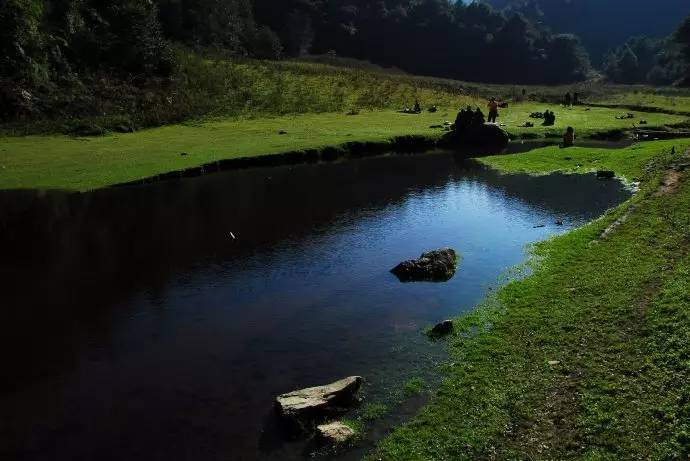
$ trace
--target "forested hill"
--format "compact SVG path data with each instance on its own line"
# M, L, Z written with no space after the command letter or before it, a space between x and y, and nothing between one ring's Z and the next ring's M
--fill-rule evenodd
M690 1L686 0L484 0L499 10L507 7L507 11L519 11L553 28L554 32L575 34L580 37L597 64L608 51L622 44L631 37L643 35L660 39L671 34L690 13Z

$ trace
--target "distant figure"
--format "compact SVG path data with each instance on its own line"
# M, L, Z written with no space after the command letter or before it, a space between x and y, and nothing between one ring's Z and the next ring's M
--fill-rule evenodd
M579 94L578 92L574 92L573 97L573 105L579 105Z
M478 107L474 113L473 123L476 125L484 125L485 121L485 119L484 115L480 109Z
M421 108L420 104L418 100L416 100L414 105L414 109L413 109L415 113L421 113Z
M570 107L572 104L572 100L570 92L567 92L565 96L565 105L566 107Z
M570 147L574 145L575 137L574 130L572 127L568 127L566 131L563 136L563 147Z
M547 110L543 113L543 117L544 121L542 125L545 126L554 126L556 117L554 112Z
M493 96L489 101L488 105L489 111L488 118L488 122L491 123L496 123L496 120L498 116L498 104L495 98Z

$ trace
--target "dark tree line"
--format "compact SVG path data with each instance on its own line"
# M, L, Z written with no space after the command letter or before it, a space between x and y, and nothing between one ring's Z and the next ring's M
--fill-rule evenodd
M482 3L466 4L447 0L320 0L291 0L280 2L272 0L256 0L256 18L277 32L287 55L294 55L307 52L317 54L331 52L344 56L357 58L388 66L395 66L412 73L491 82L558 83L585 79L590 70L588 57L577 38L571 35L555 35L517 14L507 16Z
M575 34L579 36L590 54L595 65L603 64L609 51L634 36L642 35L659 39L669 35L682 18L690 14L690 3L686 0L657 0L653 2L649 0L483 0L507 12L521 12L533 20L547 25L557 32Z
M609 80L618 83L647 83L655 85L666 85L675 83L684 77L686 66L682 53L682 46L672 38L662 39L653 39L646 37L633 37L624 44L611 52L607 58L603 70Z

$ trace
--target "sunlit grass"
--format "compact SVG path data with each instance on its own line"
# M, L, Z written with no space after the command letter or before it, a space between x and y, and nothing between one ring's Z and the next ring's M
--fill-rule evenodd
M0 188L54 188L76 190L88 190L143 178L223 159L255 156L343 144L350 141L384 141L399 135L442 136L443 130L432 127L455 119L457 108L445 106L435 113L424 112L418 115L401 114L394 111L362 111L357 115L331 113L255 118L240 117L194 122L145 130L129 134L111 134L100 137L76 138L59 135L0 138ZM616 120L621 111L597 107L587 111L583 108L569 109L537 103L526 103L512 106L502 111L499 121L513 135L520 136L526 133L559 136L569 124L575 127L577 135L581 137L616 128L627 128L643 117L648 120L650 126L676 123L686 118L680 116L660 114L637 114L633 120ZM557 113L556 125L552 127L521 128L531 112L542 111L549 107Z

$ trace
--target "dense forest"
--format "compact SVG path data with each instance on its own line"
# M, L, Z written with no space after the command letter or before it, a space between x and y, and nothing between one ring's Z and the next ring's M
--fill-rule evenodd
M653 2L646 0L484 0L496 8L509 12L519 11L534 20L547 25L558 33L572 33L580 37L596 65L602 64L610 50L626 42L630 37L645 36L657 39L665 38L678 27L679 22L690 13L690 3L686 0L660 0Z
M597 0L486 0L507 15L520 13L534 22L547 27L558 33L572 33L580 37L595 66L601 69L611 81L619 83L647 83L657 85L671 84L683 78L685 70L682 47L673 34L682 18L690 14L690 4L685 0L661 0L654 3L654 17L650 20L650 2L646 0L610 0L605 2Z
M4 0L0 5L0 116L13 117L76 102L63 96L108 81L111 88L118 80L134 86L164 84L177 74L180 48L220 52L226 56L274 59L312 54L325 54L356 58L418 74L486 82L511 83L565 83L586 79L592 71L588 54L575 35L551 32L560 28L541 20L553 16L549 9L534 2L522 2L521 7L511 4L501 12L482 2L465 3L444 0L150 0ZM640 39L629 41L610 55L605 67L614 80L668 83L681 77L687 68L677 57L688 57L690 38L686 27L666 40ZM533 8L544 8L543 13L529 11L528 4Z

